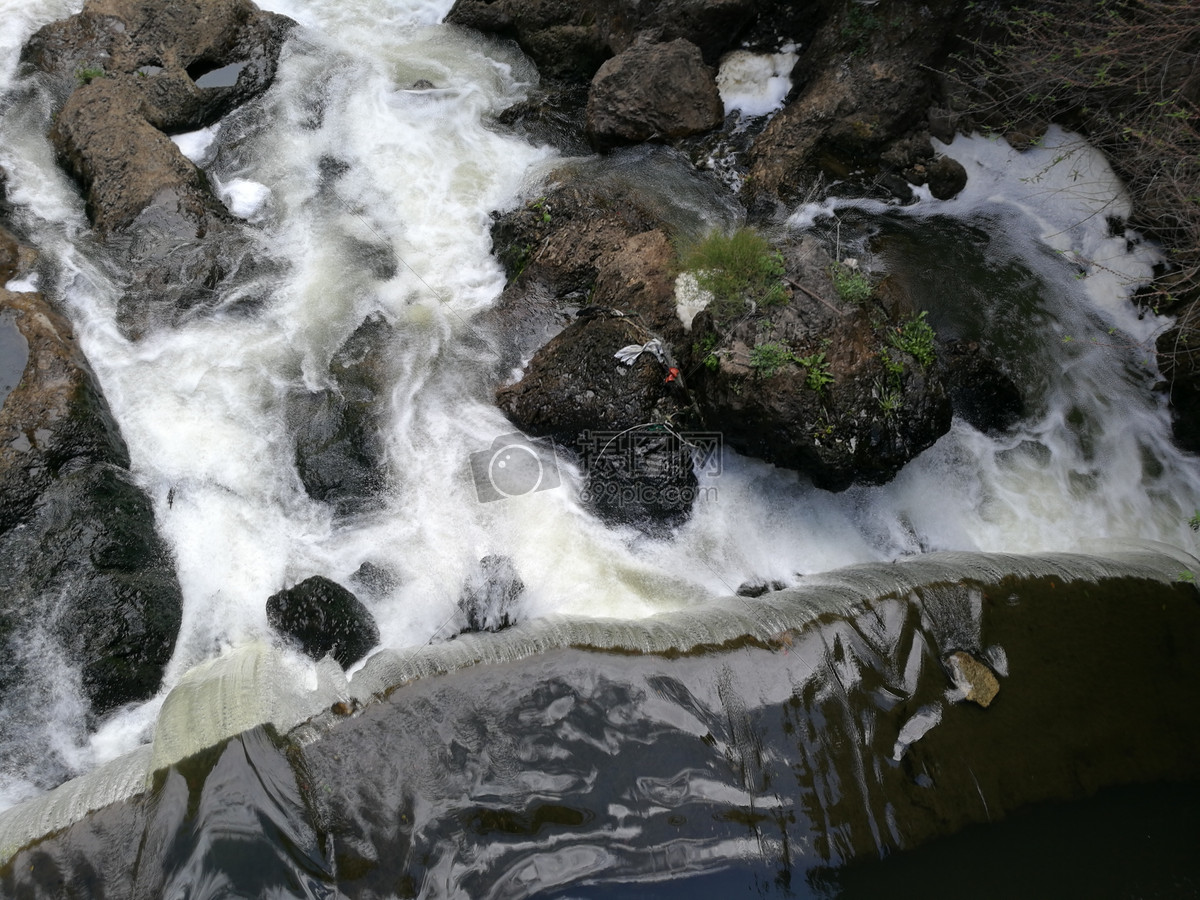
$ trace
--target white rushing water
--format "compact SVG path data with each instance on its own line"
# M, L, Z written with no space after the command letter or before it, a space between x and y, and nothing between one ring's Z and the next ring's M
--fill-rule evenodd
M731 592L750 578L794 583L803 574L930 549L1029 551L1083 549L1096 539L1158 540L1193 548L1187 520L1200 501L1196 462L1170 446L1168 410L1150 391L1155 372L1133 359L1161 322L1137 318L1126 300L1135 282L1149 274L1145 249L1108 236L1104 215L1120 215L1120 184L1081 155L1069 171L1038 150L1021 156L996 141L959 140L949 149L972 173L965 195L945 204L925 197L910 213L970 217L1003 211L1013 247L1059 292L1054 321L1065 328L1061 371L1024 425L1002 438L987 437L962 422L890 484L829 495L794 474L729 453L693 518L668 540L606 527L580 507L578 475L564 460L561 487L480 504L469 460L514 429L492 403L493 338L472 321L503 289L503 271L490 255L489 214L532 196L555 162L552 151L505 134L491 119L535 84L536 72L513 46L438 25L450 0L277 0L261 5L299 20L270 93L229 122L179 141L205 167L219 196L250 221L265 254L282 265L271 282L251 285L262 305L255 313L202 317L131 344L115 326L115 291L89 256L82 201L55 163L46 137L47 111L6 104L0 158L10 173L10 195L55 276L53 294L72 317L130 447L134 474L154 502L159 527L174 552L185 602L181 635L159 698L116 715L90 735L72 687L42 736L70 771L83 771L149 740L161 697L192 667L229 648L272 638L263 607L269 594L317 573L343 583L366 561L395 574L389 595L368 599L388 648L426 644L453 615L463 579L484 554L509 555L527 587L519 618L558 614L637 618ZM329 359L369 314L381 314L397 331L388 365L396 377L384 426L391 482L382 510L344 521L307 497L296 474L286 412L290 394L327 387ZM79 6L54 0L0 0L3 90L14 88L18 48L33 30ZM32 793L35 772L2 772L0 808ZM354 247L388 250L400 261L394 277L375 277ZM331 184L321 181L321 159L338 159L346 171ZM795 228L838 210L828 205L798 213ZM1115 348L1090 342L1113 328ZM424 78L433 90L409 90Z

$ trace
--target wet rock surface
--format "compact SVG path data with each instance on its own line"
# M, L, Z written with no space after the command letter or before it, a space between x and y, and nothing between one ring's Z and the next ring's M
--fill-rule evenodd
M266 602L267 620L278 633L297 641L303 652L316 661L329 654L346 669L364 657L379 642L379 631L371 613L352 592L327 578L317 575L308 578L292 587L273 594Z
M969 653L962 651L955 651L948 656L945 661L952 681L958 689L962 691L964 698L985 708L989 707L999 692L1000 687L997 678L988 666Z
M393 336L392 328L380 317L371 317L364 321L337 352L330 364L331 388L294 397L289 414L296 430L295 461L300 478L309 497L330 504L341 515L377 508L386 482L385 455L378 423L379 406L387 396L386 366L387 348Z
M558 0L458 0L445 18L447 22L514 39L534 61L545 78L587 82L606 59L626 51L639 39L665 43L681 38L699 47L708 65L715 65L723 51L735 46L763 18L773 18L787 13L750 0L666 0L655 3L639 3L628 0L586 0L580 4Z
M232 214L213 194L203 172L183 156L167 135L208 126L239 105L262 93L272 82L280 49L293 22L285 17L262 12L247 0L202 0L164 5L143 0L89 0L79 14L45 26L28 41L21 58L42 73L56 104L50 136L61 161L84 189L88 217L128 274L127 292L121 302L120 321L126 333L135 337L151 327L174 324L213 304L216 286L244 265L251 247Z
M867 6L849 3L829 16L802 55L793 77L799 88L797 94L769 124L750 150L748 205L766 214L778 200L794 204L819 171L839 179L861 168L877 166L892 143L923 127L933 98L932 71L952 43L960 5L946 0L924 4L884 2Z
M182 596L169 552L156 532L151 504L126 471L110 464L95 463L58 478L41 493L21 524L0 535L0 558L7 560L0 575L0 591L15 641L30 640L31 633L42 633L59 642L74 665L79 667L82 690L97 714L154 695L173 651L182 616ZM15 673L0 666L0 680Z
M533 436L551 438L568 453L577 454L587 478L583 499L600 517L615 524L630 523L659 528L681 523L688 516L695 494L696 478L692 464L692 450L666 424L684 411L687 398L671 371L670 361L651 350L640 352L628 364L617 358L617 352L630 346L639 348L655 340L654 335L634 319L609 309L590 308L534 355L520 380L497 391L497 404L522 431Z
M543 328L514 338L533 356L517 382L499 389L496 401L518 428L578 452L597 452L588 434L638 433L616 443L631 455L593 467L583 460L590 479L605 471L603 485L587 484L584 497L604 520L680 523L680 508L689 508L698 483L678 431L718 432L733 449L808 474L819 487L839 491L855 483L882 483L951 427L950 377L935 335L912 300L896 284L886 283L864 298L841 300L830 276L837 264L815 238L784 238L778 301L769 306L741 300L701 312L686 329L677 308L676 280L681 264L666 226L652 211L629 206L617 213L604 195L565 185L501 220L495 232L501 259L522 248L517 273L491 322L506 326L506 310L541 309ZM963 362L961 404L978 421L1009 422L1005 392L969 380L979 373ZM659 354L642 353L629 369L614 359L618 349L658 341ZM565 328L554 333L585 293L589 302ZM660 509L656 483L672 498ZM626 504L624 518L603 499ZM555 335L534 353L537 337Z
M984 433L995 433L1005 431L1021 420L1026 414L1026 405L1022 391L1011 376L975 342L958 340L943 343L941 347L946 364L946 378L954 414Z
M30 265L35 253L0 228L10 252L0 284L0 337L3 341L5 384L0 409L0 618L0 642L6 643L6 661L0 665L0 690L7 695L34 643L45 638L62 649L78 668L81 688L96 714L153 695L172 653L182 616L182 597L168 549L156 533L152 504L129 475L129 454L95 377L76 340L69 322L38 292L11 292L1 284Z
M504 362L511 368L521 363L571 322L574 312L590 303L602 262L632 237L661 227L662 219L629 186L618 183L583 184L567 178L544 195L498 217L492 228L494 252L509 275L509 282L494 308L481 317L483 325L498 330Z
M125 469L129 464L128 452L92 372L74 338L70 324L37 293L15 293L0 287L0 314L24 343L26 360L0 410L0 532L16 526L31 509L37 497L60 477L95 463L110 463Z

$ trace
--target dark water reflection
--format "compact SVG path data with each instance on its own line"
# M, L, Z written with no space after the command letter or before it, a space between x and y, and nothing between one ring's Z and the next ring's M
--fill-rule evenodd
M836 897L1188 896L1200 882L1200 813L1200 712L1192 697L1200 676L1200 606L1194 586L1126 577L1095 582L1004 576L993 582L932 583L901 596L882 597L853 615L824 617L766 640L749 638L690 654L615 653L570 647L402 683L351 718L328 717L281 738L259 727L159 774L148 794L100 812L18 853L0 872L0 896L9 897L533 898ZM954 649L988 660L1000 676L1000 693L986 710L957 696L943 660ZM1166 781L1192 786L1127 790L1087 799L1108 786Z

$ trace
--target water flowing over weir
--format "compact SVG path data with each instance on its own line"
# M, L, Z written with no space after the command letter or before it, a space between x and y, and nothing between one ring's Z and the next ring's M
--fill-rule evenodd
M510 632L373 657L341 693L347 707L368 703L353 719L329 710L281 737L296 716L328 706L328 697L284 687L262 651L243 649L179 688L166 702L153 753L127 756L125 769L90 776L0 817L1 885L31 898L83 887L109 896L158 897L193 888L196 896L561 896L625 896L673 881L703 893L769 890L818 897L826 868L922 841L1041 801L1077 797L1105 784L1189 776L1200 724L1189 690L1200 671L1192 646L1200 636L1200 610L1193 587L1173 580L1188 557L1151 548L1096 556L946 554L840 570L760 601L724 600L614 628L601 620L564 619L519 625ZM982 660L999 675L1000 699L986 710L963 700L982 686L944 662L960 655ZM245 729L263 693L276 699L266 728ZM1157 873L1136 870L1130 888L1160 885ZM84 822L58 830L91 804L109 804ZM1196 877L1186 854L1165 864ZM189 738L206 750L181 760ZM55 835L18 852L30 835Z
M1153 250L1115 224L1129 214L1119 183L1095 156L1055 131L1042 149L1018 155L999 142L962 138L946 149L969 168L968 190L950 203L925 198L909 209L832 201L799 209L787 227L816 230L912 287L942 336L975 339L1015 369L1032 392L1025 422L996 437L961 423L889 484L828 495L794 474L728 453L710 500L668 541L603 526L576 501L579 476L564 460L561 487L493 503L478 503L469 460L513 428L490 401L500 362L495 337L477 322L503 288L503 273L490 255L489 215L532 193L562 160L493 126L494 115L526 94L538 74L514 47L439 25L450 3L276 0L260 5L297 19L272 90L208 130L176 139L205 168L218 195L250 224L263 263L222 297L217 311L130 343L116 327L116 285L88 233L79 194L52 159L45 103L21 81L15 63L22 41L40 25L76 11L73 2L0 0L6 21L0 87L5 95L0 152L21 226L42 253L38 285L68 310L129 445L135 474L173 551L185 600L183 630L158 697L90 723L70 659L46 665L30 688L0 701L0 810L107 763L97 778L4 816L5 853L108 802L141 794L148 773L264 721L282 734L336 700L366 700L396 685L484 662L500 667L546 650L545 680L579 694L577 647L672 655L743 642L764 659L806 623L879 601L875 617L898 628L875 639L910 646L915 632L896 600L922 584L1046 575L1075 580L1127 577L1166 583L1196 564L1175 550L1109 569L1103 555L1036 562L976 555L923 563L834 570L937 550L1014 554L1095 549L1103 539L1196 547L1186 520L1200 504L1197 462L1171 446L1166 404L1151 391L1153 316L1138 317L1127 298L1155 262ZM308 498L295 473L293 400L329 386L330 360L363 320L375 314L394 328L386 366L391 391L384 424L389 479L378 509L347 518ZM316 573L347 583L364 562L388 573L387 586L364 597L380 624L383 649L353 678L273 649L263 606L270 593ZM509 556L526 586L515 632L412 651L449 633L462 581L485 554ZM736 215L716 192L662 155L630 153L572 162L642 180L690 228L731 224ZM874 806L829 861L887 843L890 812ZM317 882L332 879L323 838L307 824L279 844L309 847ZM967 611L959 634L949 621L933 623L939 647L984 650ZM826 653L803 651L782 660L776 691L804 682L792 665L827 665ZM778 581L799 593L722 601L746 580ZM240 691L293 681L307 687L296 699L281 687L251 711ZM214 696L201 665L242 667ZM279 737L244 738L246 759L269 759ZM710 711L752 698L742 689L696 702ZM464 813L480 834L510 833L476 810ZM730 835L714 861L736 857L748 838ZM447 779L460 778L457 751L447 750ZM485 673L461 691L499 689ZM577 814L549 803L540 822ZM603 681L627 658L602 657ZM641 700L622 708L654 719ZM671 717L692 702L675 693ZM658 664L640 660L630 682ZM894 756L895 740L869 766Z

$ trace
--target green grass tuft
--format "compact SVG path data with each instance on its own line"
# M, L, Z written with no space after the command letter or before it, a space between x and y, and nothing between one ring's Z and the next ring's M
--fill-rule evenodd
M749 228L741 228L731 234L714 232L681 254L681 269L692 273L700 287L713 295L712 312L718 320L727 320L746 312L749 302L761 307L785 303L788 295L782 279L785 273L783 258L759 232Z

